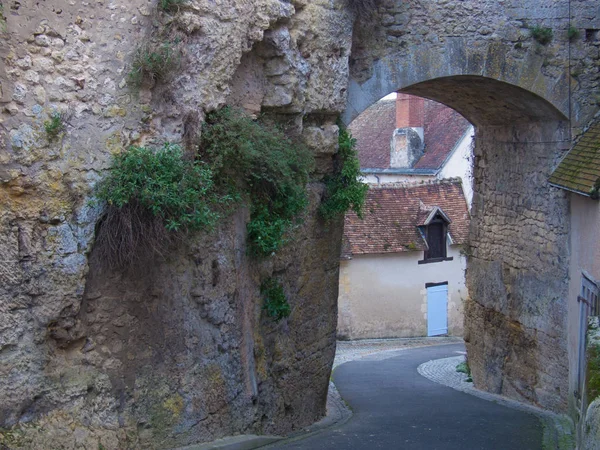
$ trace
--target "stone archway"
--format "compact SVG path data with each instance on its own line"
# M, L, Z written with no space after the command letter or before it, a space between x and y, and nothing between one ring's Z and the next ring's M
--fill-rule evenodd
M569 208L567 196L546 184L551 171L570 144L568 92L564 77L552 78L544 76L540 70L543 62L534 52L527 52L521 60L501 59L505 48L497 43L474 51L467 48L462 40L455 39L435 51L426 46L412 48L409 57L390 56L376 62L370 78L361 83L350 81L348 106L343 116L347 123L380 97L396 90L432 99L455 109L476 126L475 145L474 190L467 279L470 297L465 306L465 339L475 381L478 387L558 411L566 411L568 399L567 319Z
M406 51L388 56L373 63L371 76L365 80L351 79L349 83L347 108L343 114L344 123L349 123L366 108L389 93L401 89L408 93L434 99L454 108L476 125L482 122L500 124L508 119L563 120L569 117L568 73L565 68L560 77L545 75L541 70L547 60L534 49L526 50L517 58L509 55L510 46L489 40L486 45L473 47L463 38L448 39L443 47L420 45L409 47ZM489 113L482 109L481 102L493 107ZM456 96L470 96L480 104L465 98L458 100Z

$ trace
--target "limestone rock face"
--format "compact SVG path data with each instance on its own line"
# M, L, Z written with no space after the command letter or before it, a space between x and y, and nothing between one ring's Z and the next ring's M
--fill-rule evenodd
M93 238L103 208L93 203L93 186L109 166L112 155L131 145L158 145L172 141L192 148L205 113L228 103L266 112L285 126L289 118L290 133L301 134L305 124L324 130L314 143L325 173L338 146L335 120L344 107L353 19L341 0L311 5L276 0L226 1L190 0L165 13L153 1L141 0L80 5L61 0L41 4L27 0L4 6L0 27L0 272L0 429L0 443L11 448L115 448L162 448L187 444L242 432L284 433L313 422L323 415L335 340L338 258L341 223L322 224L316 213L324 187L316 181L310 187L310 208L288 247L261 264L250 260L245 251L245 209L224 221L214 234L191 236L164 259L148 261L123 273L103 271L93 250ZM136 51L166 46L178 56L161 79L146 79L137 88L128 83ZM292 306L291 317L276 323L264 316L259 290L260 280L272 275L281 281ZM58 133L50 134L45 128L55 115L61 117ZM309 117L316 110L323 116Z

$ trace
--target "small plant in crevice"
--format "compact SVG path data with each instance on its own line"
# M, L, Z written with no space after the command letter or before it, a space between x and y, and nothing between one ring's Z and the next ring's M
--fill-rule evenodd
M472 382L472 378L471 371L469 366L468 361L466 361L459 363L456 367L456 372L461 373L463 373L467 375L467 379L464 381L471 382Z
M178 42L163 42L159 44L143 44L137 48L134 54L130 70L127 77L127 81L131 86L138 87L145 83L153 83L167 80L172 73L180 66L181 52L178 46Z
M241 111L230 107L226 107L208 115L202 129L199 145L200 158L208 163L214 172L218 183L217 188L230 195L245 199L250 203L250 221L247 225L248 254L259 257L270 256L286 243L288 233L299 221L300 215L307 205L306 186L314 161L312 154L303 146L289 139L278 128L253 119Z
M343 216L348 210L352 210L357 214L359 218L363 218L363 209L367 191L369 186L360 180L360 163L358 159L356 148L356 141L349 132L343 125L339 124L339 150L336 156L335 166L333 174L326 177L324 181L326 186L325 194L319 209L320 215L326 220L331 220L337 217Z
M157 5L159 9L165 12L170 12L177 11L181 5L185 3L188 0L159 0Z
M545 46L551 42L553 38L553 30L548 27L544 27L537 25L530 28L531 37L536 40L540 44Z
M44 127L47 137L49 141L53 141L58 138L61 133L65 131L66 128L64 123L65 119L64 114L57 111L53 111L50 116L50 119L44 122Z
M576 40L580 37L580 32L578 28L570 24L567 30L567 36L569 41L572 42Z
M215 193L212 171L202 163L184 160L181 149L175 145L166 144L163 148L155 150L144 147L132 147L115 157L109 174L96 185L96 197L107 204L105 213L100 223L96 240L96 248L102 262L110 268L124 268L146 255L163 255L175 238L187 231L212 229L220 216L218 209L230 203L231 198Z
M283 288L279 282L273 278L269 278L261 284L260 290L263 301L263 310L265 310L268 316L278 321L289 316L291 312L291 309L284 292Z

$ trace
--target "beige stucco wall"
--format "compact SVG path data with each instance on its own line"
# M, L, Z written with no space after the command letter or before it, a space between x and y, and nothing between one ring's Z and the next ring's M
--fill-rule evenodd
M464 273L466 266L465 257L461 255L458 245L448 248L448 256L455 258L451 261L418 265L418 261L423 258L423 252L419 251L384 255L356 255L350 260L342 261L340 269L340 285L338 301L338 336L343 339L357 339L423 336L427 336L427 298L426 283L448 282L448 331L450 335L461 336L463 331L463 301L467 296Z
M577 298L580 292L582 281L582 273L584 272L596 281L600 281L600 238L598 224L600 224L600 202L577 194L571 194L571 238L570 247L571 251L569 295L568 302L568 322L569 370L569 387L571 392L575 392L576 386L578 351L579 314ZM573 402L570 407L574 410L575 406ZM571 397L572 403L575 398Z

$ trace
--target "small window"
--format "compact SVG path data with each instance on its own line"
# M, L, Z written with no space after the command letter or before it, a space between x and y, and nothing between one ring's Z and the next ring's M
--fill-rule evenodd
M426 224L419 227L422 235L426 241L428 249L424 251L424 259L417 262L420 264L433 263L437 262L454 260L452 257L447 257L448 233L448 228L449 220L443 212L438 211L433 217L425 222Z
M425 229L427 243L429 248L425 253L425 260L430 259L445 258L447 254L446 251L446 238L447 224L441 219L436 217Z

